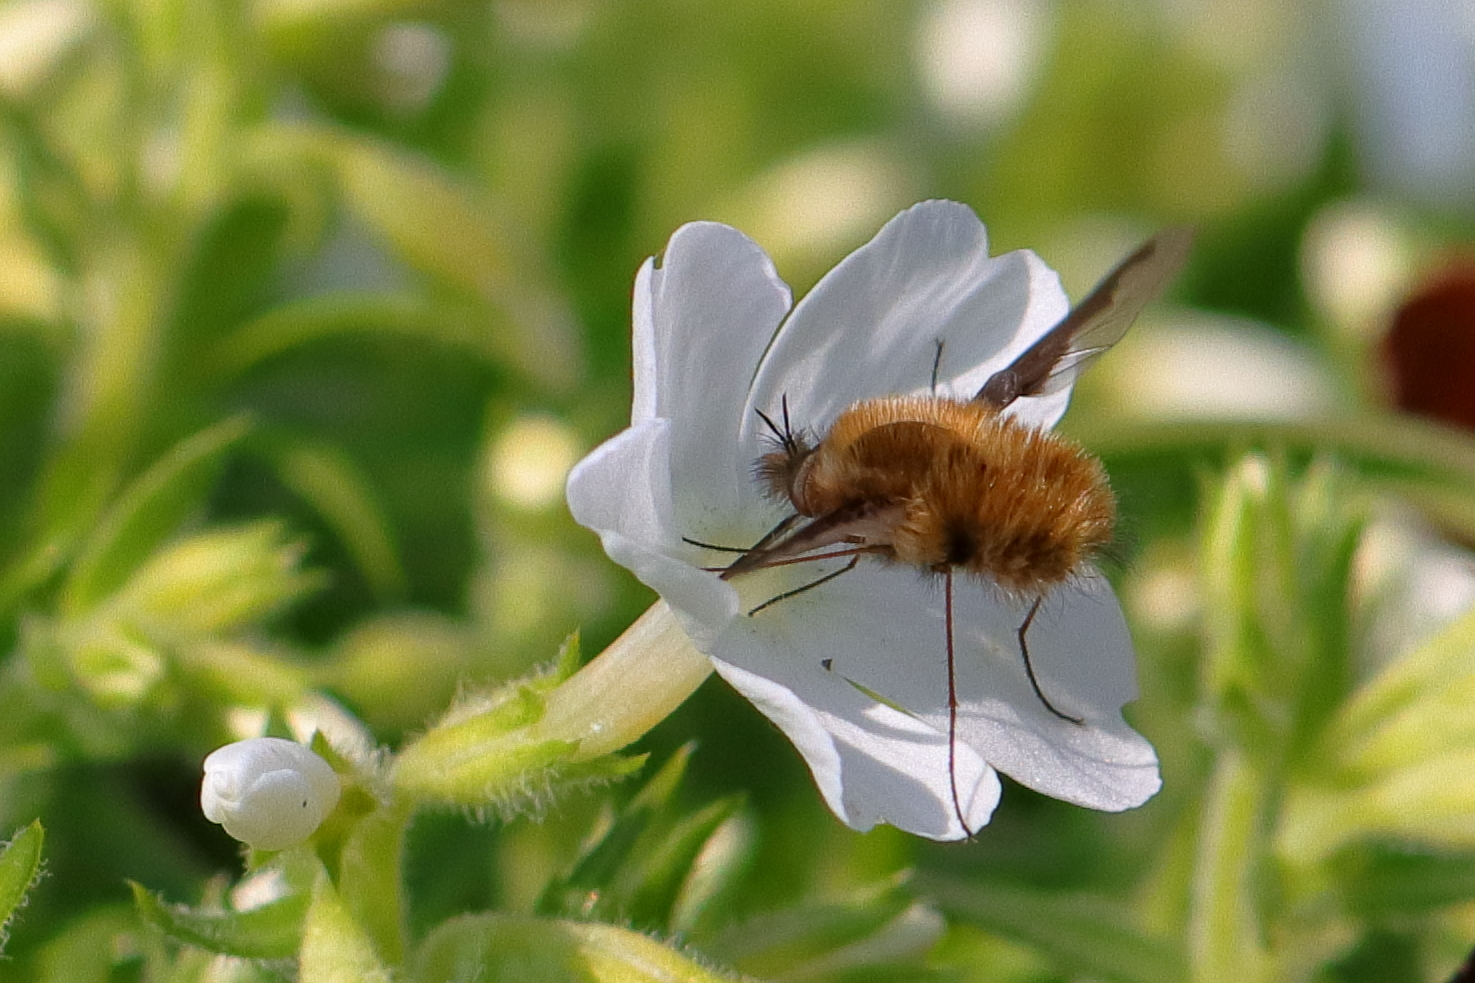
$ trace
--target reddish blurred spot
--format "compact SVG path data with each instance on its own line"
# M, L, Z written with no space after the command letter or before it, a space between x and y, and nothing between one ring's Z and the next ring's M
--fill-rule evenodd
M1475 260L1455 265L1424 284L1398 309L1384 344L1384 356L1388 367L1393 402L1401 409L1475 430Z

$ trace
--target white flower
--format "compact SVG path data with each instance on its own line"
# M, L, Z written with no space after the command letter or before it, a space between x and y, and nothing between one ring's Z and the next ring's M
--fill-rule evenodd
M330 765L307 747L285 739L262 737L236 742L217 749L205 759L201 798L202 811L210 821L221 824L231 836L258 850L279 850L294 846L311 836L337 803L340 792L339 778Z
M967 398L1057 322L1069 307L1056 275L1028 250L989 258L985 230L970 208L953 202L930 201L906 210L833 270L790 313L791 295L762 249L730 226L692 223L674 233L659 263L648 261L637 276L634 304L634 403L631 426L587 456L570 475L567 497L576 520L598 532L608 554L664 596L695 645L713 660L716 670L777 724L802 752L828 805L847 824L862 831L881 821L935 839L959 839L988 821L1001 793L996 769L1041 792L1091 808L1119 811L1141 804L1161 786L1154 749L1122 720L1120 706L1136 697L1133 648L1118 604L1105 580L1092 569L1049 595L1029 631L1029 648L1044 693L1082 723L1063 720L1045 707L1030 686L1015 636L1031 600L1011 601L991 586L961 579L955 591L957 742L950 741L943 591L913 568L865 560L844 576L748 615L760 603L839 567L839 561L794 564L723 580L710 570L734 559L687 542L749 547L788 512L764 497L753 476L754 461L772 446L759 410L821 437L840 411L862 398L929 393L939 342L936 395ZM1016 400L1006 411L1033 426L1050 427L1065 413L1069 386L1050 394Z

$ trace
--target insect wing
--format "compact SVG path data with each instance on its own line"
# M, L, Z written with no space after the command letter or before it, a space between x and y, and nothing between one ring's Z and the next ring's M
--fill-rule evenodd
M1062 320L1006 368L991 376L974 397L1001 410L1020 397L1052 394L1071 382L1081 370L1122 338L1146 305L1159 295L1185 264L1194 236L1192 228L1172 226L1147 241L1109 273L1093 291Z

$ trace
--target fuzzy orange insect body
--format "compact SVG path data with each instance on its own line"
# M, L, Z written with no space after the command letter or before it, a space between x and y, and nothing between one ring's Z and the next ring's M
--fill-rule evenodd
M1013 593L1036 596L1065 581L1111 541L1115 515L1114 500L1101 464L1076 444L1053 433L1027 426L981 402L922 397L896 397L859 402L843 412L814 450L774 451L757 466L773 497L787 500L802 517L845 515L855 520L844 525L847 540L873 547L877 556L940 573L956 568L987 579Z
M776 448L758 459L754 470L770 496L789 505L794 512L724 570L724 578L794 561L829 546L844 545L829 557L871 555L950 575L956 568L990 580L1012 593L1040 598L1078 571L1111 540L1115 504L1101 464L1070 440L1016 421L1007 410L1018 399L1058 392L1123 336L1138 314L1182 266L1193 240L1191 229L1168 228L1123 260L1078 306L965 400L930 396L897 396L859 401L840 413L821 440L791 427L785 403L782 425L759 410Z

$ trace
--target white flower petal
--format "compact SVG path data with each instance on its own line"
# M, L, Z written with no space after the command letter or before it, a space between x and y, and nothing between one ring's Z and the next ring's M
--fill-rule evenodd
M1041 792L1094 809L1119 810L1140 805L1161 785L1152 745L1125 724L1120 707L1137 696L1132 648L1119 606L1107 583L1093 571L1049 596L1027 633L1032 663L1045 694L1060 711L1083 718L1080 725L1051 714L1030 687L1016 637L1030 602L1005 602L997 589L966 577L956 577L954 624L958 741L998 770ZM832 708L834 680L848 680L913 715L945 750L948 730L946 636L941 579L924 580L911 570L863 564L831 582L778 603L729 626L710 650L714 657L784 683L804 705ZM800 583L823 572L819 563L804 573L791 573ZM788 589L787 580L766 590Z
M1016 636L1028 604L1002 605L984 587L958 582L957 645L981 651L990 643L999 647L994 660L959 658L956 668L960 698L959 737L1000 770L1021 783L1062 800L1097 809L1118 811L1140 805L1159 790L1161 782L1156 755L1150 743L1124 722L1120 708L1137 697L1134 651L1119 603L1106 580L1093 571L1049 594L1026 635L1032 662L1044 693L1062 712L1083 717L1082 725L1059 719L1041 704L1024 674ZM942 726L946 717L933 715L934 724Z
M1032 253L1021 251L990 258L985 229L971 209L955 202L927 201L900 213L871 240L836 266L795 308L766 356L755 380L751 405L772 414L787 396L792 421L821 434L843 409L861 399L895 394L928 392L939 340L943 342L938 395L971 396L993 372L1001 369L1064 316L1069 307L1057 277ZM751 410L743 417L749 453L753 453L758 428Z
M710 633L704 626L723 624L737 613L737 594L731 586L712 575L697 569L680 554L693 554L695 549L681 542L682 531L672 525L676 514L672 504L671 425L667 420L653 419L630 428L595 449L570 471L566 497L575 520L598 533L608 555L666 598L697 645Z
M231 836L259 850L282 850L302 842L312 835L336 804L341 790L338 776L326 761L301 744L278 738L262 737L236 742L218 749L205 759L201 796L201 809L209 820L221 824Z
M753 653L764 670L754 671L714 658L717 671L783 731L804 757L829 808L850 827L864 832L880 822L937 840L957 840L988 823L1001 795L997 774L965 745L955 749L958 798L969 826L966 831L958 819L949 774L949 752L945 736L896 709L876 701L837 674L813 669L803 662L773 663L774 650L759 645Z
M945 354L938 394L969 399L978 393L991 375L1009 365L1069 312L1069 303L1057 274L1030 250L1019 250L997 257L999 261L1008 260L1020 264L1029 284L1030 305L1021 319L1018 329L995 354L970 365L969 354L959 354L955 361ZM1049 395L1019 398L1006 409L1008 414L1032 426L1043 429L1055 427L1068 407L1074 382L1079 370L1072 368L1061 374L1068 382ZM948 337L947 352L959 352L970 340L986 334L975 325L966 323ZM963 368L955 375L947 375L948 366Z
M738 434L752 373L791 303L791 295L762 249L737 230L717 223L701 222L684 225L670 238L659 267L648 261L638 274L634 304L635 397L632 423L658 418L672 420L671 449L673 469L683 477L675 489L675 511L685 520L696 524L703 515L731 516L750 493L750 458L739 451Z

